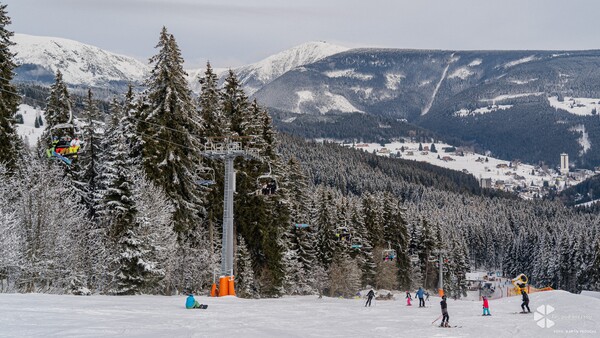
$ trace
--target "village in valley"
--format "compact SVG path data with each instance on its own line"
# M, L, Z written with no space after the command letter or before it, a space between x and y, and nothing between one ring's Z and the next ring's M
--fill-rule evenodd
M560 155L555 164L534 165L523 163L518 160L507 161L494 158L486 154L475 153L472 148L458 147L443 143L422 143L400 139L399 141L385 144L373 143L343 143L344 146L385 156L425 162L442 167L463 172L475 176L482 188L488 188L517 193L523 199L541 198L553 191L557 192L580 183L588 178L600 173L600 167L595 170L574 168L569 162L569 155L564 153Z

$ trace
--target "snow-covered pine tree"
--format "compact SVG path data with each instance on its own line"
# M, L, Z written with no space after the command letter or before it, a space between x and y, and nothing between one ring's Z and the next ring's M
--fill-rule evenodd
M84 292L83 288L86 282L81 263L86 252L80 240L81 230L87 223L84 209L79 203L61 169L56 166L47 166L44 159L30 158L27 166L23 168L23 174L15 189L18 195L13 204L17 213L19 228L18 232L24 236L24 245L23 250L24 256L20 279L20 291L29 292ZM52 184L48 184L48 177L52 177Z
M317 200L317 212L315 222L315 226L317 229L317 254L319 265L323 267L324 270L328 270L333 258L335 249L338 245L336 237L336 220L331 218L334 214L333 196L329 189L324 187L319 187L319 189L315 192Z
M254 274L251 257L243 237L238 236L237 248L235 260L235 273L236 295L242 298L258 298L259 296L256 284L255 283Z
M147 101L143 105L143 121L138 130L141 134L143 145L143 167L148 179L163 188L174 204L175 209L174 220L174 229L180 236L200 225L203 211L201 207L202 200L194 181L194 164L199 162L199 144L193 135L199 135L201 130L199 114L196 110L187 82L180 50L173 36L163 27L156 47L160 51L149 60L153 67L147 82Z
M178 259L175 255L177 240L176 234L172 230L172 220L174 209L163 189L147 179L143 173L138 172L134 174L133 185L133 198L137 212L133 225L121 239L127 250L121 253L121 259L129 265L138 270L128 276L134 281L139 279L140 283L137 292L169 295L174 293L178 281L173 271ZM203 262L206 258L199 254L195 257ZM198 262L191 267L199 266ZM205 265L200 268L206 269Z
M288 250L295 250L295 257L299 263L301 271L298 277L298 282L302 286L298 288L298 292L302 294L307 294L313 292L309 282L313 280L313 269L316 263L315 241L316 235L315 227L312 223L308 205L309 199L306 177L297 159L291 157L287 164L287 176L284 181L285 185L285 189L288 193L291 224L288 228L289 245ZM307 224L307 227L302 226L301 224Z
M5 163L10 172L17 169L23 146L20 137L17 135L15 123L15 115L17 111L20 98L16 93L16 89L11 83L14 75L13 70L17 67L13 61L14 55L10 50L10 47L15 44L10 40L14 33L7 30L7 26L11 24L11 20L7 13L5 4L0 4L0 106L0 163Z
M66 85L63 80L62 73L58 70L56 73L54 84L50 88L50 92L48 97L46 100L46 110L45 115L46 125L39 142L42 149L38 150L41 152L50 147L51 143L51 136L61 137L62 136L67 136L74 137L72 129L64 128L54 129L57 125L69 122L71 115L71 106L69 94Z
M204 133L204 136L213 137L219 137L228 134L230 120L225 118L221 109L220 99L221 95L218 86L218 77L214 72L210 64L207 61L207 67L203 77L199 81L201 85L199 99L200 113L202 117Z
M221 96L220 100L222 113L229 122L230 130L223 130L226 135L230 133L233 136L246 136L250 135L248 131L251 120L249 114L249 104L248 99L242 88L236 75L232 70L229 70L221 91Z
M98 202L101 198L100 191L100 175L102 168L102 160L101 158L103 150L102 142L105 127L101 119L100 112L96 102L93 97L91 90L88 90L88 94L84 103L85 106L80 119L83 123L81 134L81 140L83 144L79 152L77 159L71 167L70 174L73 186L81 197L82 201L87 206L87 214L89 218L93 220L96 214L96 210L98 206Z
M409 240L408 235L407 224L403 216L403 212L394 196L389 193L384 193L382 203L384 227L383 231L384 241L390 243L391 248L396 250L396 257L395 261L397 269L397 274L398 284L401 289L405 289L409 288L411 283L410 278L411 269L408 254Z
M15 282L18 276L19 270L22 265L23 258L24 240L23 230L20 226L18 216L14 206L16 194L14 181L5 165L0 164L0 292L17 292Z
M353 297L358 292L361 285L361 271L355 260L351 259L347 252L343 250L337 250L328 271L329 279L329 296L333 297L334 296Z

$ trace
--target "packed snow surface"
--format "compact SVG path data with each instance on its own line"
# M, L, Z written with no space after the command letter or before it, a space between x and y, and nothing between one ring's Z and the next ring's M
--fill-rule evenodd
M553 107L557 109L561 109L575 115L585 116L589 116L593 115L594 110L597 114L600 109L600 99L596 98L584 98L564 97L563 101L559 101L557 96L548 97L549 104Z
M30 147L34 147L45 129L45 125L35 129L35 120L38 116L42 116L43 122L45 123L43 116L44 111L40 109L35 108L25 104L20 104L17 113L22 115L24 123L22 124L17 124L17 133L27 141L27 143Z
M403 295L396 295L396 300L384 301L373 300L373 307L365 308L363 299L343 299L309 296L254 300L241 299L233 297L216 298L196 297L199 302L209 306L206 310L188 310L184 308L185 296L65 296L38 294L0 294L0 336L7 337L246 337L502 337L561 337L572 336L597 337L600 330L600 299L571 294L560 290L530 294L530 309L538 314L520 314L520 296L489 301L491 316L482 317L482 303L478 301L447 300L450 323L459 327L441 328L431 324L440 314L439 298L432 297L425 308L406 306Z

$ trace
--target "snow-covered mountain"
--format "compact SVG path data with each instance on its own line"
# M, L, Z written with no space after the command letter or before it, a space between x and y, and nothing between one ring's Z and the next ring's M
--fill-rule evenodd
M63 74L63 78L66 83L73 86L99 86L117 89L128 83L141 83L148 74L150 70L149 66L131 57L116 54L90 45L67 39L51 37L34 36L23 34L15 34L12 40L16 43L10 50L16 54L15 61L18 67L15 71L17 75L15 79L19 82L30 82L44 84L53 84L55 72L59 69ZM244 87L249 95L255 92L263 86L291 69L315 62L329 56L348 50L348 48L323 42L308 42L273 55L256 63L234 69ZM189 86L194 92L198 92L200 87L198 80L203 74L206 68L187 69ZM214 71L222 81L227 74L229 69L223 68L215 68Z
M302 44L283 51L252 64L232 69L237 75L247 94L251 95L264 86L285 73L295 68L315 62L335 54L348 50L348 48L332 44L322 41L316 41ZM205 68L188 70L188 81L192 90L197 93L200 87L197 80L204 75ZM215 68L214 70L222 83L228 74L228 69L224 68Z
M273 55L253 64L241 67L235 69L235 71L248 94L252 94L265 85L288 71L297 67L315 62L332 55L348 50L348 48L320 41L305 43Z
M17 75L16 80L21 82L48 83L53 82L54 75L57 70L61 70L65 82L71 85L98 86L125 84L129 82L138 83L143 80L149 69L147 65L131 57L115 54L93 46L68 39L27 35L23 34L15 34L11 41L17 43L11 47L11 51L16 53L15 62L19 67L15 70Z

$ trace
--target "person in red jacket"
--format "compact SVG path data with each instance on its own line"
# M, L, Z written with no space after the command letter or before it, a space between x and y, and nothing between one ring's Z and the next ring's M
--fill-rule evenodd
M489 305L487 297L483 296L483 316L489 316L491 315L489 309Z

